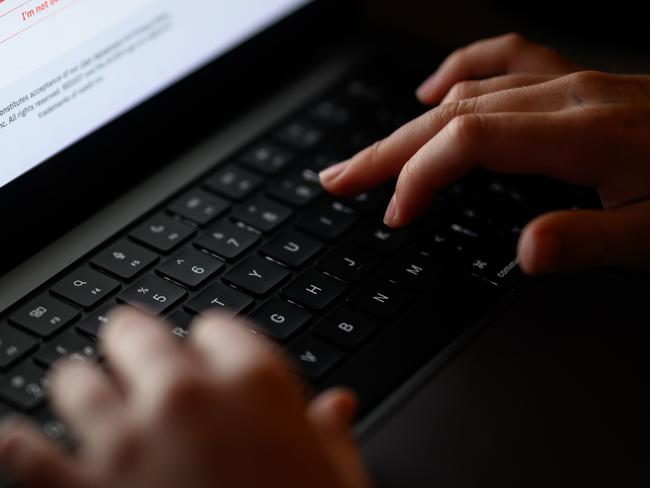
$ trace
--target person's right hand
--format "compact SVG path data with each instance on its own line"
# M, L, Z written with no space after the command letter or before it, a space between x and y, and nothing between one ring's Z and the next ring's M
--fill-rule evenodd
M452 55L420 92L420 97L433 102L446 94L444 102L352 158L321 173L321 182L328 191L341 196L354 196L398 176L395 194L386 210L385 223L393 227L403 227L424 213L437 192L477 167L500 173L539 174L597 189L605 210L555 212L538 217L525 228L519 243L519 260L524 271L534 274L576 270L591 267L650 267L650 76L616 75L590 71L562 73L575 68L547 49L510 37L477 43L460 55ZM512 74L480 81L462 82L462 78L500 73L506 70ZM521 51L496 48L510 45L512 38ZM529 73L511 73L526 66Z

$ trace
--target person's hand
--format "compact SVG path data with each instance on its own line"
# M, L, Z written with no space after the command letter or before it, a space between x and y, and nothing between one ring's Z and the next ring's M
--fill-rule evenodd
M272 346L249 332L250 325L220 316L207 317L194 324L189 339L183 345L172 337L168 327L138 313L122 311L105 329L102 342L113 376L109 376L97 365L63 364L54 368L50 390L55 407L73 433L79 447L74 456L59 450L25 421L13 420L3 426L0 436L0 463L16 478L31 487L101 488L184 487L329 487L361 488L369 485L359 452L349 431L355 411L355 399L351 393L340 390L325 393L308 404L303 397L303 390L290 371L287 363Z
M626 267L644 267L650 265L650 110L650 76L615 75L591 71L582 71L563 75L501 77L465 84L449 93L445 102L348 160L321 173L321 180L325 188L336 195L353 196L398 176L395 194L386 212L385 223L393 227L404 226L423 214L438 191L477 167L501 173L542 174L575 184L593 187L599 192L604 210L554 212L535 219L524 229L519 244L520 264L527 273L536 274L605 266ZM482 47L480 42L455 61L448 60L422 95L431 101L439 97L461 76L499 72L505 65L497 61L495 69L485 68L483 56L469 55ZM539 66L531 59L526 61L529 67L547 66L549 72L567 66L545 50L517 41L531 57L536 51L540 55ZM507 43L508 37L485 43ZM477 69L462 63L476 63Z

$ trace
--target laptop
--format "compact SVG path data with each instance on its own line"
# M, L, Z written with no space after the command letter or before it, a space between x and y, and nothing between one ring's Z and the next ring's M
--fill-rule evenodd
M349 156L428 109L415 101L414 88L442 59L443 52L387 40L366 27L353 2L311 0L261 0L181 3L163 0L29 2L0 0L0 203L3 231L0 266L0 417L19 412L32 417L47 436L66 444L70 433L48 406L46 372L57 359L100 360L96 338L112 306L128 305L168 319L171 333L183 340L195 315L218 308L251 318L262 333L283 346L315 393L338 384L355 389L362 403L357 431L371 468L381 486L538 486L562 474L563 481L599 483L610 474L638 481L643 463L612 451L609 440L631 447L649 430L638 410L648 406L644 356L637 348L647 338L633 318L644 302L638 280L610 272L534 281L523 277L516 260L516 241L527 220L552 209L594 206L592 192L538 178L473 173L442 193L426 216L408 228L393 231L380 223L394 182L347 200L328 195L319 184L317 172ZM570 389L582 363L585 325L567 333L576 323L587 324L590 349L621 360L606 368L594 360L588 370L611 374ZM566 430L581 416L562 416L578 405L591 405L591 429ZM606 424L618 412L607 392L614 392L631 414L614 429ZM617 320L620 336L612 337L611 318ZM556 348L569 342L574 346L563 356ZM600 460L613 460L609 472Z

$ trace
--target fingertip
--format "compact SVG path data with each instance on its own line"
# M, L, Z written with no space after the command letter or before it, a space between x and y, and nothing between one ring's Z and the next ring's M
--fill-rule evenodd
M150 321L151 317L133 308L125 306L119 306L110 311L106 325L100 328L99 333L100 341L110 340L110 338L121 334L123 330L139 325L146 321Z
M226 327L233 324L237 319L230 314L220 311L213 311L215 310L205 312L197 316L192 323L191 327L192 331L198 334L203 334L215 328Z
M52 365L47 374L48 381L50 388L55 390L59 384L75 384L71 379L78 374L84 374L78 372L82 371L84 372L89 366L87 362L76 361L66 357L58 360Z
M255 331L255 325L244 318L237 317L222 311L211 311L197 317L191 326L190 340L195 343L208 343L228 341L235 341L240 344L244 341L244 343L248 344L255 339L260 339L250 331Z
M525 229L520 238L518 246L518 254L521 268L527 274L534 276L547 274L558 270L560 266L561 248L561 240L554 232L538 222L534 222Z
M359 401L356 393L346 388L335 388L326 391L313 400L310 409L313 417L321 424L332 426L346 430L350 428L358 413Z
M435 102L435 98L434 97L437 86L438 75L437 71L428 78L417 88L415 93L417 98L421 103L426 104L431 104Z
M337 178L343 173L348 165L349 161L343 161L328 168L324 170L319 173L319 178L322 185L326 187L334 183Z

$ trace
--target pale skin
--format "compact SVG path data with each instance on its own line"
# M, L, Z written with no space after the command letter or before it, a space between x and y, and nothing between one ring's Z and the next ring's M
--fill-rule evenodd
M185 343L171 337L168 325L133 311L121 310L103 331L101 344L112 375L93 364L59 363L51 373L50 392L54 408L70 428L79 446L74 454L59 449L27 421L18 418L4 422L0 429L0 465L28 487L222 487L295 486L363 488L372 484L351 431L357 406L353 393L336 389L308 399L288 360L267 341L251 333L251 324L216 314L198 319ZM518 247L523 268L534 274L604 266L645 266L650 264L650 162L650 77L613 75L586 71L552 51L513 34L481 41L453 53L417 92L419 99L436 107L379 143L320 175L325 187L333 193L352 196L398 176L396 195L386 213L386 224L399 228L420 216L441 189L477 166L504 173L546 174L569 182L596 187L606 210L557 212L540 217L526 227Z

